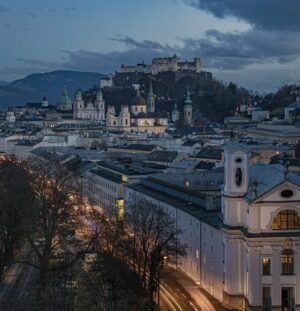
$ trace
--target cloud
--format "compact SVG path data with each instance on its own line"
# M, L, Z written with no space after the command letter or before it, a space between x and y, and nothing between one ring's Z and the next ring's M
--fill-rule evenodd
M63 66L70 69L75 70L98 71L96 72L107 73L113 72L118 69L119 69L121 64L135 64L143 61L150 62L154 56L164 56L167 54L165 52L149 49L139 48L135 47L128 50L122 51L114 51L107 53L101 53L88 51L84 50L74 51L62 51L65 55L66 60Z
M205 33L204 37L199 39L191 38L181 38L181 46L175 46L164 45L155 41L145 40L139 41L129 37L121 38L110 38L110 40L117 41L125 44L129 48L122 51L113 51L106 53L84 50L73 51L61 50L62 58L60 62L51 62L34 59L19 58L18 61L30 67L38 68L41 70L50 70L57 68L108 73L119 69L121 64L134 64L144 61L149 64L153 57L164 57L176 53L183 59L188 59L198 56L203 59L205 68L209 70L240 70L256 64L274 64L279 65L291 63L295 61L300 53L300 35L290 32L277 31L267 32L263 30L258 30L254 28L245 32L225 33L215 30L209 30Z
M162 51L168 51L171 49L173 49L168 45L163 45L158 42L149 40L146 40L138 41L134 39L129 37L124 37L126 38L108 38L109 40L118 42L123 43L128 46L140 49L148 49Z
M199 9L204 10L219 18L234 17L245 21L254 26L268 30L285 30L296 31L300 30L300 21L299 17L300 7L300 0L250 0L246 1L240 0L182 0L187 4Z
M33 13L29 11L27 11L26 14L32 18L34 19L37 18L37 17L38 16Z
M50 69L56 67L60 65L60 63L56 62L48 62L35 59L18 58L17 61L18 61L24 64L28 65L32 67L44 69Z
M9 11L9 8L8 8L4 6L0 5L0 15L3 15Z
M23 75L35 72L48 71L60 69L109 73L119 69L121 64L135 64L141 62L150 63L153 57L163 57L172 55L175 53L180 56L183 60L192 58L196 56L201 57L203 61L205 69L214 72L231 72L231 77L237 77L239 72L243 74L258 65L260 69L264 69L276 68L278 78L280 70L286 76L288 66L292 67L294 63L299 63L298 55L300 55L300 35L291 30L266 30L261 28L253 27L248 30L243 32L223 32L212 29L205 32L201 38L179 38L180 44L172 46L151 40L137 40L131 37L109 38L107 39L124 44L127 49L123 50L117 50L105 53L95 51L81 50L75 51L61 50L62 55L60 61L56 62L52 62L35 59L18 58L18 61L24 65L20 68L3 68L0 72L0 77ZM251 83L257 77L252 77Z
M273 31L266 31L253 28L245 32L228 33L224 33L214 30L209 30L205 33L205 37L200 39L187 38L183 39L184 43L182 53L186 55L201 55L209 68L226 69L240 69L253 64L266 64L270 63L283 64L295 61L300 53L300 35L293 32Z

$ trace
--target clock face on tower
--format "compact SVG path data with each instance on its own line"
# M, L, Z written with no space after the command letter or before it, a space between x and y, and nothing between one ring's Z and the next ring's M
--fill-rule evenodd
M242 172L241 168L237 168L236 170L235 177L235 181L237 186L241 186L242 182L242 177L243 179Z

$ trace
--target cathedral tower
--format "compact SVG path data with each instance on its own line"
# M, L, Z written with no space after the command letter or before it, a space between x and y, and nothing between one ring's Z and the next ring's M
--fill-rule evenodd
M79 87L78 87L76 92L74 105L73 110L73 118L75 119L80 118L82 117L82 113L84 109L84 102L82 97L82 93Z
M155 100L153 92L152 82L151 78L150 80L149 89L147 97L147 111L150 112L155 112Z
M120 125L124 127L130 127L131 123L130 114L128 106L127 107L126 105L121 107L120 118Z
M97 109L97 119L100 121L104 121L105 119L105 101L103 99L103 95L101 89L102 88L100 88L97 93L95 104L95 108Z
M192 106L192 102L190 96L190 91L188 88L186 98L184 104L184 124L186 127L190 127L193 126Z

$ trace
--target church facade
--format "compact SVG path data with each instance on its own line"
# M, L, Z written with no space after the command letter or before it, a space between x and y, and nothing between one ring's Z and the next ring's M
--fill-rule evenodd
M175 201L173 188L168 189L166 185L162 188L163 201L156 196L160 184L154 184L152 189L153 179L137 186L126 186L125 195L126 206L130 206L130 202L137 199L148 200L165 208L174 220L176 227L181 231L180 242L187 246L187 255L179 260L178 268L188 275L202 288L230 309L248 311L279 311L283 310L292 311L300 310L300 176L293 172L289 172L287 167L275 164L252 163L251 151L248 146L237 144L230 144L225 147L225 167L224 180L225 184L222 191L222 202L220 211L212 209L209 205L200 206L190 193L185 205L184 196L184 191Z
M107 110L106 119L106 126L108 130L117 130L129 132L157 133L164 133L168 126L168 117L160 113L155 112L155 100L152 88L151 81L147 98L147 103L138 90L136 96L133 100L130 106L129 105L125 105L121 107L121 111L117 114L114 106L108 106Z
M96 99L94 102L90 101L86 102L84 101L82 95L82 93L79 88L76 93L76 97L73 106L73 118L76 119L83 120L104 121L105 119L105 102L102 95L101 89L97 92Z
M224 224L223 229L224 257L224 272L225 276L223 302L228 306L236 306L239 310L246 306L251 310L285 310L289 311L300 310L300 179L298 174L288 172L287 168L280 165L258 164L250 165L250 151L238 145L234 145L225 148L225 183L222 210Z

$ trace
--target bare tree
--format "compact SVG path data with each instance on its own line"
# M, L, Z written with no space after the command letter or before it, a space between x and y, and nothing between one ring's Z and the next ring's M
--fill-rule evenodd
M17 162L7 159L0 162L0 280L3 273L3 269L4 265L8 264L13 255L13 252L16 246L20 246L23 239L24 241L24 227L27 221L30 221L28 212L33 205L33 193L28 179L28 175L25 169L20 165Z
M77 229L84 226L81 221L82 213L81 205L83 201L79 190L80 184L77 188L77 179L67 168L55 161L46 162L39 159L34 159L29 162L30 179L32 188L35 196L35 204L32 213L32 222L27 228L26 233L26 237L37 258L37 263L33 262L26 262L39 270L39 277L41 286L45 286L45 281L48 274L51 269L65 269L73 263L88 250L93 241L87 243L72 237ZM50 265L52 258L57 258L54 265Z
M129 269L126 263L106 252L99 252L97 258L91 267L91 270L84 274L78 282L78 294L76 306L76 310L123 311L136 311L145 310L144 308L146 300L143 291L140 287L138 277L134 272Z
M170 262L175 262L178 256L185 256L185 247L179 243L178 238L180 232L176 229L174 221L164 208L145 200L140 200L126 206L126 214L124 222L121 224L116 221L109 221L105 224L106 228L105 231L112 233L108 235L102 235L109 247L107 249L114 250L111 254L118 257L132 266L132 268L139 277L140 287L148 294L148 301L151 310L153 307L154 297L158 287L161 270L166 259Z
M176 229L174 221L164 208L145 200L139 200L134 203L127 206L126 226L126 230L129 234L129 237L132 241L133 247L132 260L137 268L143 288L147 291L150 307L154 299L154 295L157 289L159 283L160 273L163 267L163 264L166 259L170 262L175 261L177 257L185 255L185 247L179 243L178 238L180 232Z

